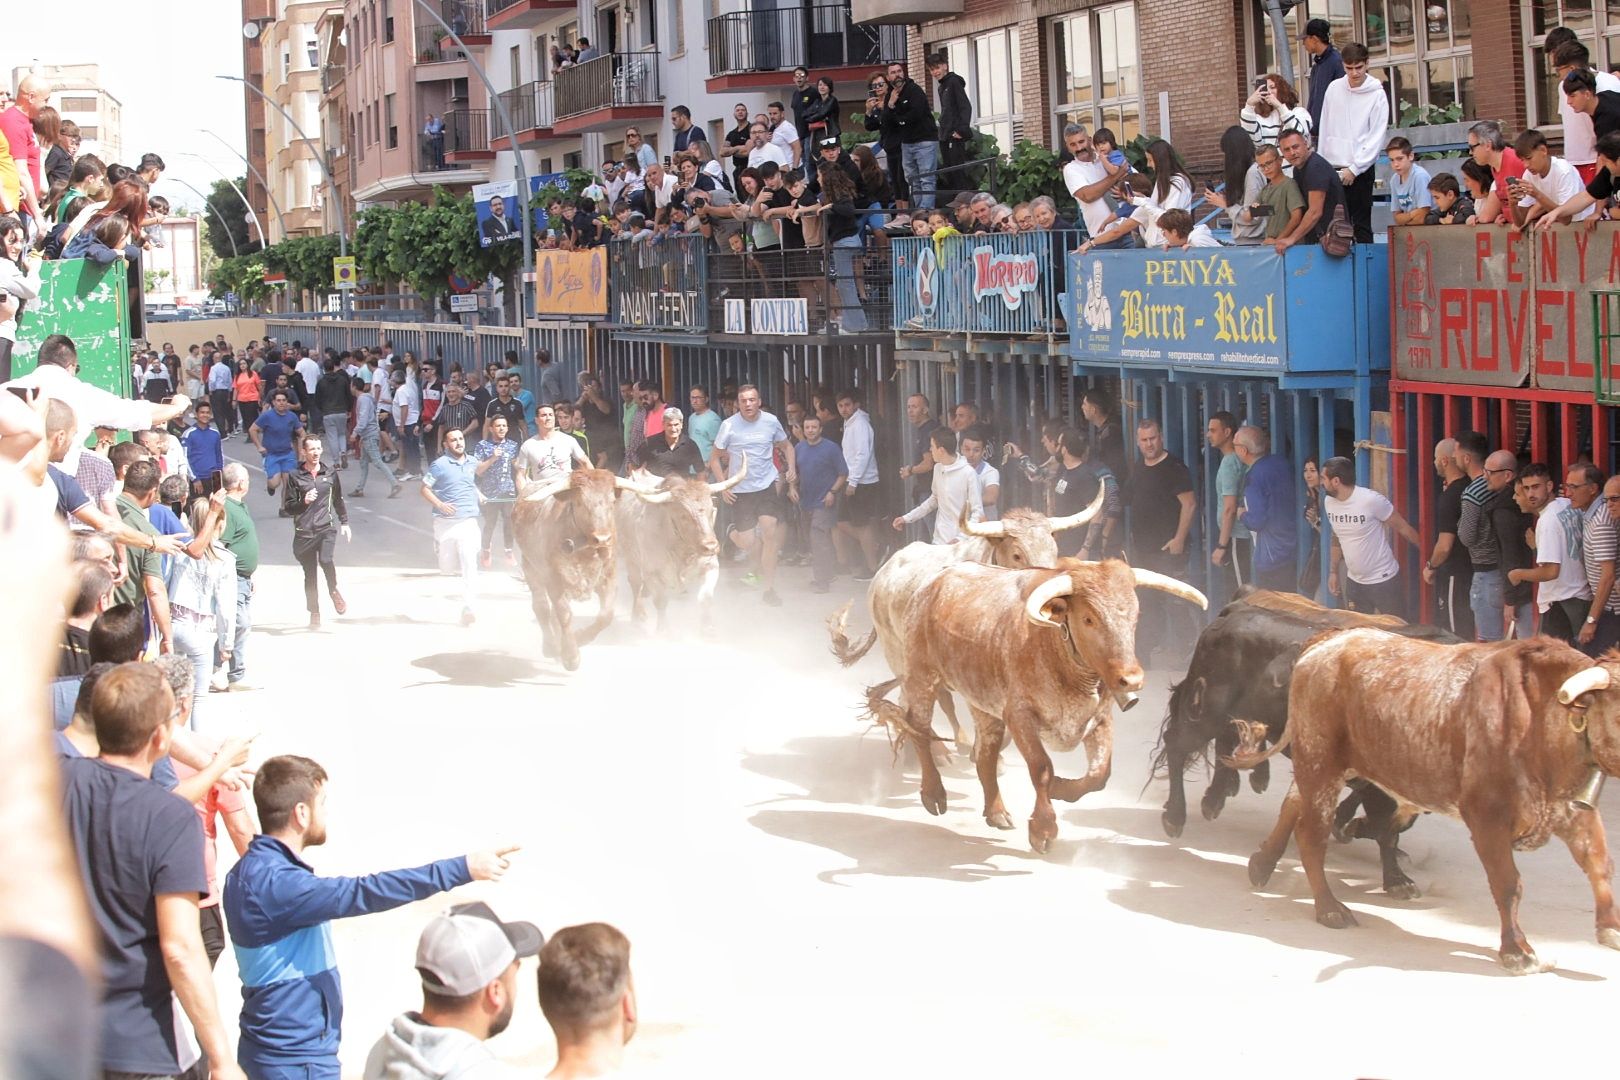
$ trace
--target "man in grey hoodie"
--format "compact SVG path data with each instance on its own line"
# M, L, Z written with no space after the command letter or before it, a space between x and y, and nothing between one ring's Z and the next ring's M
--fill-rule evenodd
M424 1003L420 1013L410 1012L397 1016L369 1054L364 1072L365 1080L515 1080L519 1073L498 1062L484 1044L509 1026L515 1002L517 972L521 958L537 955L544 938L534 925L523 922L502 923L485 903L456 905L427 924L418 943L416 966L422 977Z

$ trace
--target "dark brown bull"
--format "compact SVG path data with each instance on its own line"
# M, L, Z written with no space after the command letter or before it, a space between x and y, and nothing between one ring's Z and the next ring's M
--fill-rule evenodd
M526 491L513 508L512 523L521 554L525 581L531 593L532 606L542 631L544 656L559 658L566 670L575 670L579 663L579 647L590 642L613 622L616 591L615 538L615 502L618 489L638 490L635 485L604 470L580 468L567 477ZM600 606L596 621L582 634L575 636L571 603L595 596Z
M1542 969L1519 927L1517 913L1522 888L1512 851L1537 849L1556 833L1588 876L1596 902L1597 941L1620 950L1620 920L1611 889L1612 865L1591 785L1599 775L1620 771L1620 692L1608 689L1620 654L1610 653L1598 665L1566 644L1544 638L1495 644L1449 645L1409 639L1371 628L1327 633L1309 644L1293 669L1286 735L1266 754L1240 753L1231 763L1246 768L1291 744L1295 780L1276 827L1250 861L1250 880L1263 886L1293 833L1314 895L1317 921L1333 929L1352 926L1355 918L1329 889L1323 863L1339 790L1347 777L1364 777L1396 798L1405 821L1423 810L1458 817L1467 825L1501 917L1500 962L1515 975Z
M933 703L942 690L953 690L966 698L976 724L975 761L984 793L986 821L998 828L1013 827L999 792L995 770L1007 731L1027 763L1037 803L1028 826L1031 848L1044 853L1058 830L1051 800L1073 801L1105 785L1111 771L1113 702L1129 700L1140 690L1145 676L1134 652L1138 587L1157 588L1205 607L1205 597L1185 583L1113 560L1099 563L1062 559L1057 569L1006 570L965 562L944 567L913 596L905 611L900 707L877 702L878 717L914 742L922 774L922 803L932 814L945 812L946 793L930 750L935 737L930 724ZM1089 770L1080 780L1056 777L1046 746L1068 752L1084 742Z
M656 610L658 629L663 629L668 597L694 575L701 574L698 592L701 627L706 631L712 627L712 600L719 574L718 545L714 532L715 513L714 496L736 486L746 475L746 454L741 467L725 481L713 484L700 478L667 477L651 494L636 489L620 492L617 510L618 538L630 585L634 620L644 617L644 600L650 595Z

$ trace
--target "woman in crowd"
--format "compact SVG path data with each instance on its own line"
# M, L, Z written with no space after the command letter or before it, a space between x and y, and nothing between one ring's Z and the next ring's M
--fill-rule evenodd
M47 186L60 179L65 180L70 172L73 163L70 151L64 148L63 124L56 109L48 105L41 108L31 122L41 157L43 175Z
M1265 183L1264 174L1255 160L1255 144L1242 126L1233 125L1226 130L1220 141L1224 162L1224 192L1206 189L1205 200L1209 205L1227 210L1231 225L1232 243L1239 245L1257 245L1265 238L1267 221L1251 212Z
M1030 203L1019 203L1013 207L1013 222L1012 231L1021 232L1032 232L1036 229Z
M261 407L263 383L259 374L252 369L249 358L245 355L237 359L237 371L233 381L232 399L240 418L240 429L245 432L258 417Z
M803 116L808 131L802 134L807 148L817 140L826 137L837 137L840 133L839 103L834 91L834 85L831 79L823 77L816 81L817 97L806 106Z
M1309 554L1298 581L1298 592L1309 599L1315 600L1320 580L1321 515L1325 492L1322 484L1316 456L1306 458L1303 468L1304 492L1303 516L1311 530Z
M1266 144L1277 145L1282 135L1296 130L1309 138L1312 133L1311 117L1307 109L1301 106L1297 95L1289 82L1277 74L1267 74L1256 79L1251 94L1240 112L1240 125L1255 145Z
M1159 211L1174 209L1190 210L1193 202L1193 188L1191 178L1182 166L1172 146L1164 139L1155 139L1147 145L1145 151L1154 180L1150 203Z
M733 190L732 181L715 157L706 139L694 141L688 145L688 152L695 156L699 164L699 172L709 176L728 192Z
M1460 170L1469 201L1477 206L1492 190L1494 183L1494 171L1489 167L1470 158L1464 160ZM1475 224L1478 220L1477 216L1469 216L1466 224Z
M876 71L870 78L864 121L866 130L878 133L878 142L884 153L895 205L899 207L909 206L909 187L904 174L899 128L886 104L889 93L889 87L885 74Z
M139 248L145 239L142 227L149 214L147 184L137 178L129 178L114 184L107 202L98 209L91 209L73 223L79 228L76 234L70 227L70 237L64 249L63 258L81 258L81 249L89 247L89 240L100 222L110 217L122 217L129 225L129 245ZM83 245L77 250L75 245Z
M845 173L835 164L823 164L818 173L827 215L825 233L833 258L833 276L839 299L838 307L828 322L835 332L864 332L868 327L865 311L861 303L855 275L856 262L862 258L863 245L860 233L860 213L855 204L856 192L853 184Z
M201 731L200 720L213 671L213 659L217 644L228 665L231 645L234 641L237 598L235 558L220 541L225 522L222 493L212 500L198 499L192 502L188 515L191 533L206 544L199 558L171 557L167 561L166 579L175 651L191 662L194 678L191 729Z

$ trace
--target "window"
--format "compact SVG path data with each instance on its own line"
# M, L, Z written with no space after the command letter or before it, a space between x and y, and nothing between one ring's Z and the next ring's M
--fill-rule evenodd
M394 19L391 10L391 0L382 0L383 38L385 44L394 41L395 35Z
M943 51L949 56L951 70L964 78L968 96L974 107L974 127L994 137L1000 150L1006 153L1025 136L1020 75L1019 33L1016 27L1005 27L984 34L935 43L927 47L926 52Z
M98 99L94 97L62 97L60 101L60 111L64 113L72 112L89 113L94 113L98 111Z
M306 44L308 66L312 68L317 68L320 66L319 55L319 42L315 39L309 39Z
M583 168L583 153L577 151L565 153L563 159L563 166L565 170Z
M289 78L291 69L291 49L283 49L281 56L281 66L282 80L285 81Z
M1425 104L1441 108L1460 101L1465 117L1473 113L1470 0L1431 0L1416 6L1405 0L1361 0L1361 25L1373 72L1384 84L1393 104L1392 117L1397 124L1402 110Z
M80 124L80 137L82 141L96 140L99 135L99 128L95 125L86 125Z
M535 81L545 81L549 76L549 48L546 35L542 34L533 37L533 50L535 77ZM514 81L514 86L520 84Z
M1526 33L1528 37L1526 68L1535 74L1528 81L1529 96L1528 111L1542 129L1561 125L1559 109L1560 97L1550 59L1544 47L1546 33L1558 26L1567 26L1590 51L1592 64L1600 70L1608 70L1612 64L1620 63L1620 2L1613 0L1523 0Z
M520 47L514 45L509 48L509 61L510 87L514 89L523 85Z
M387 149L393 149L398 147L398 129L395 118L395 94L389 94L384 97L385 116L384 124L387 135Z
M1119 4L1052 20L1055 85L1052 145L1061 145L1061 130L1067 123L1080 122L1091 128L1109 126L1123 145L1143 133L1140 69L1134 7L1130 4Z

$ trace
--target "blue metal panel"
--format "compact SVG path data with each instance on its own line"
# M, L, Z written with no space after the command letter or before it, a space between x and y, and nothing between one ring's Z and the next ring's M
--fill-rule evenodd
M896 237L889 243L893 262L893 325L902 332L928 330L993 335L1020 335L1054 333L1061 313L1056 300L1056 284L1062 272L1051 232L965 235L945 238L938 243L927 237Z

